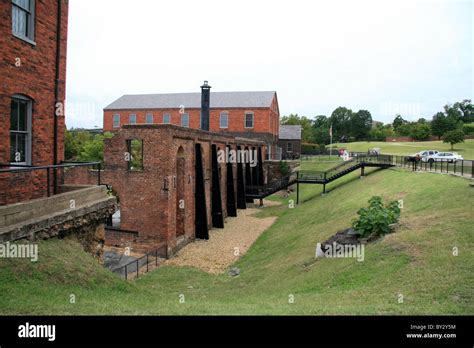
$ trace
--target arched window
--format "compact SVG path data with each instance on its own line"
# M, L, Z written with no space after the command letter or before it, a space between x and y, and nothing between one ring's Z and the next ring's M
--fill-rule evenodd
M32 112L32 100L22 95L13 95L11 102L10 129L10 163L31 165L31 134Z

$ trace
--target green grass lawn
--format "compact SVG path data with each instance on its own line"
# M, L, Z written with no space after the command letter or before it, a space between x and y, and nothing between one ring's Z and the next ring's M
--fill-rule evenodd
M240 277L231 278L227 275L211 275L193 268L162 267L147 274L135 281L125 282L101 267L72 239L42 241L39 248L39 262L0 259L0 314L93 314L163 315L270 314L278 315L289 314L315 315L322 314L474 314L474 232L474 214L473 210L474 190L467 179L436 174L414 173L398 169L374 171L360 180L355 172L327 186L332 192L321 197L321 185L301 185L302 205L289 210L286 199L281 198L283 205L261 209L260 216L275 215L279 218L235 265L241 269ZM381 195L385 201L403 199L404 203L401 219L402 226L396 233L366 247L364 262L359 262L355 259L314 259L316 244L325 240L339 230L348 227L359 209L374 195ZM459 248L459 256L453 256L453 247ZM76 304L69 303L72 293L76 299ZM289 303L289 295L294 295L294 304ZM185 303L180 303L180 294L184 295ZM403 295L403 303L398 302L399 294Z
M301 161L302 165L302 169L306 170L317 171L325 171L333 167L342 162L342 158L336 156L332 156L331 159L324 155L324 159L320 159L320 157L319 156L315 156L309 159L302 159Z
M359 152L365 152L369 149L376 148L380 148L383 154L404 155L409 155L424 150L451 151L451 145L444 143L441 141L430 141L428 142L359 142L335 144L339 148L345 148L350 151ZM474 160L474 139L467 139L464 143L458 144L454 146L454 151L458 153L466 159L470 160Z

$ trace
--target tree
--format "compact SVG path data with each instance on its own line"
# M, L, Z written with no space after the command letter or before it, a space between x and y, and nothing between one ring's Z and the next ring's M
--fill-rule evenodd
M305 116L298 116L298 114L291 114L288 116L283 116L281 119L280 123L283 125L301 125L302 127L302 141L305 142L311 142L313 139L312 120L308 118Z
M410 136L414 139L419 141L426 140L430 137L431 133L431 129L429 125L425 123L414 123L411 128L410 132Z
M413 125L410 123L406 122L398 126L399 127L395 130L398 135L403 136L409 136L412 130Z
M317 115L313 121L312 129L313 139L314 142L321 145L322 144L326 145L330 143L330 139L329 130L330 126L329 124L329 120L326 116L322 115Z
M460 125L460 121L452 114L451 116L446 116L443 112L438 112L433 118L431 122L432 134L436 136L440 139L446 132L457 129Z
M356 113L352 113L350 119L350 135L357 140L368 140L370 131L372 128L372 120L371 113L366 110L360 110Z
M387 137L391 137L395 135L395 133L391 124L385 125L381 124L377 124L375 127L370 130L369 134L372 141L385 141Z
M454 103L453 108L458 109L461 114L461 121L465 123L474 122L474 104L471 103L471 100L467 99L460 102L458 102Z
M464 142L464 132L460 129L455 129L457 130L452 130L445 133L443 137L443 142L451 144L451 150L453 150L454 145L460 143Z
M352 114L352 110L344 107L337 107L333 112L329 120L329 124L333 126L333 138L339 140L344 137L349 137L351 129L350 122Z
M408 123L408 121L404 120L400 114L397 114L392 124L393 125L393 129L397 132L398 132L398 128L403 125Z
M432 120L431 123L432 133L434 136L438 136L438 139L441 139L441 137L447 130L447 126L448 122L444 113L440 112L438 112L438 113L434 115Z

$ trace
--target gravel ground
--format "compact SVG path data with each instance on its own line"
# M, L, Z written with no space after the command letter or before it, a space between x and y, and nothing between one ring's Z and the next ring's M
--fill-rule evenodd
M277 217L257 218L252 216L262 209L248 204L248 209L244 210L238 210L238 217L227 217L224 229L212 229L209 233L211 238L207 241L199 240L189 244L179 251L175 257L165 262L164 265L185 266L189 266L198 268L206 272L214 274L224 273L228 267L245 254L258 237L276 221ZM280 203L269 201L264 201L265 206L270 206Z

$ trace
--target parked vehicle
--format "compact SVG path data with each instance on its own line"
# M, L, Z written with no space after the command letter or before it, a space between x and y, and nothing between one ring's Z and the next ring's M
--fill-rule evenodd
M455 152L438 152L436 154L424 157L422 157L422 161L425 162L431 163L438 162L442 162L440 161L454 163L462 160L464 158Z
M413 157L417 157L418 155L423 158L424 157L435 155L439 153L439 151L435 150L423 150L425 151L421 151L413 155L410 156Z

